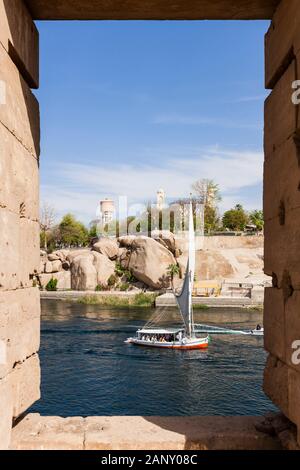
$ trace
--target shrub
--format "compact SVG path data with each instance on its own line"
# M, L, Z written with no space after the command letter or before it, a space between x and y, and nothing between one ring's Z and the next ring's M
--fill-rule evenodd
M209 306L205 304L194 304L193 307L193 309L198 310L209 310Z
M96 292L105 291L109 290L109 287L102 284L98 284L95 289Z
M131 271L127 270L124 268L122 266L118 261L115 266L115 272L119 278L120 277L125 276L127 281L130 282L135 282L136 280L136 279L132 273Z
M105 295L101 296L93 295L89 295L82 297L77 300L78 303L90 305L98 305L116 307L152 307L158 294L153 294L139 293L134 296L130 297L111 295Z
M122 277L126 270L125 270L119 262L117 262L115 266L115 273L120 277Z
M124 283L120 285L120 291L127 291L129 289L130 285L129 283Z
M117 284L118 280L116 275L112 274L109 278L107 282L108 286L111 287L115 286Z
M46 290L49 291L57 291L57 286L58 280L53 278L48 282L48 284L46 286Z
M134 306L145 307L151 307L155 305L155 300L158 294L149 294L141 292L134 296L134 301L133 299Z
M78 299L77 302L81 304L94 305L100 304L101 302L98 296L94 295L88 295L90 296L85 296Z
M133 272L128 271L127 269L124 273L125 276L128 282L135 282L136 280L136 279L132 273Z

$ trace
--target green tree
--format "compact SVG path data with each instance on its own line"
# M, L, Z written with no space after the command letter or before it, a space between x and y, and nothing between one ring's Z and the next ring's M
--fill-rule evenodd
M205 233L209 234L214 231L216 231L219 227L219 217L217 207L205 206L204 211L204 229Z
M229 230L239 231L244 230L245 227L248 222L249 219L247 214L244 210L242 206L238 203L234 208L225 212L222 220L224 228L231 229Z
M94 223L90 226L88 236L89 234L89 239L97 238L98 236L98 232L97 225L98 224Z
M205 233L209 234L213 231L216 231L219 227L218 203L222 200L221 193L220 195L219 185L210 179L200 179L193 184L192 188L195 194L196 194L197 202L204 204L204 229Z
M47 251L49 242L51 237L51 231L54 225L56 216L54 208L49 205L48 203L44 203L41 209L40 214L40 238L41 246L43 246L44 250Z
M58 280L54 278L51 278L51 279L46 286L46 290L49 291L57 291L57 288Z
M60 240L63 245L72 246L83 246L88 243L89 237L88 231L84 225L81 222L77 221L75 217L71 214L66 214L63 218L60 224L59 223Z
M202 203L207 207L216 207L218 202L220 202L222 199L219 188L219 185L210 179L201 179L193 183L192 188L194 192Z
M176 275L180 276L181 274L180 268L176 263L174 264L170 264L167 269L167 274L170 278L173 289L174 287L174 283L173 285L174 278Z
M254 211L250 212L249 217L250 222L254 225L256 225L258 231L259 231L263 230L264 224L264 215L262 210L252 210Z

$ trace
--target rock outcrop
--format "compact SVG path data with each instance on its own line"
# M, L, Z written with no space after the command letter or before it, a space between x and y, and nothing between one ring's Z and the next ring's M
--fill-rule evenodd
M56 261L52 261L52 273L56 273L62 271L62 262L59 260L54 260Z
M108 283L115 288L130 284L131 288L141 285L145 288L158 289L170 287L168 272L169 266L177 263L184 275L187 263L187 239L174 237L172 233L166 230L152 232L152 238L142 234L121 236L117 240L107 237L103 237L96 241L91 248L58 250L48 255L41 249L41 258L40 271L43 278L41 284L45 287L52 277L58 280L58 289L71 288L77 290L93 290L99 285L103 288L107 288ZM258 284L264 281L263 268L263 237L205 237L201 250L197 247L196 258L196 281L214 280L234 280L252 282ZM174 285L179 288L183 281L175 276ZM111 276L117 277L112 283L108 282ZM135 277L135 281L131 277L131 273ZM117 265L121 265L121 271Z
M138 280L155 289L159 289L165 287L169 287L170 281L167 271L169 266L176 263L176 260L170 251L162 245L151 238L140 236L133 239L130 237L123 238L121 244L127 248L127 252L121 259L121 263L123 267L131 271Z
M216 279L230 278L234 276L235 272L233 267L225 257L221 253L211 250L207 250L203 251L198 251L196 254L196 272L195 270L197 280Z
M155 230L151 232L151 238L152 238L156 241L162 245L174 254L177 252L175 251L180 249L177 247L175 237L173 233L167 230Z
M94 265L94 257L90 254L83 254L82 256L80 255L74 258L73 262L71 264L71 289L76 290L95 290L97 283L97 273L96 268Z
M40 285L42 288L46 288L47 285L52 278L57 279L57 289L62 290L67 290L71 289L71 273L72 272L63 270L63 271L56 273L47 274L45 273L39 275L39 279Z
M90 251L89 253L84 253L75 257L71 264L71 288L74 290L95 290L98 285L107 286L108 279L114 274L115 268L115 264L104 255L99 253Z
M115 274L115 263L111 261L108 257L103 254L97 252L93 252L93 263L95 267L97 274L97 285L106 286L110 277Z
M119 252L119 246L116 240L106 237L101 237L97 242L93 244L92 250L106 256L107 257L111 260L116 260L118 256Z

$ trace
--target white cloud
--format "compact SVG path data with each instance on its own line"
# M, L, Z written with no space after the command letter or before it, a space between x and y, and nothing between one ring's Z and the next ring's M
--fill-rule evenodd
M258 130L262 129L262 123L244 123L235 121L231 121L227 119L222 119L205 117L196 115L188 115L173 113L168 114L160 114L154 117L153 122L154 124L163 125L174 125L201 126L215 126L223 128Z
M131 202L144 202L155 199L157 189L164 188L168 198L184 197L190 193L192 183L197 179L206 178L214 179L220 186L223 197L222 209L226 209L237 202L243 203L247 207L260 207L261 193L254 196L250 190L247 195L247 189L262 183L262 168L263 156L261 152L243 151L232 151L216 147L205 149L195 149L169 151L162 149L147 149L146 156L141 156L139 164L101 164L56 163L53 167L53 173L47 172L47 180L52 182L42 186L42 199L52 204L60 215L70 211L87 222L95 217L97 207L100 199L108 196L116 198L120 195L126 195Z
M264 101L268 95L268 93L266 90L265 94L258 95L248 96L241 97L235 100L234 102L238 103L242 103L258 101Z

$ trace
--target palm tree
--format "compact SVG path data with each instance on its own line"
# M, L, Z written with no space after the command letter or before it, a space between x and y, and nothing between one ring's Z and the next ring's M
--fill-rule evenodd
M174 278L176 275L180 276L181 272L180 267L176 263L174 264L170 264L167 269L167 274L170 278L172 287L174 290L174 283L173 285Z

